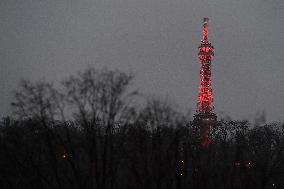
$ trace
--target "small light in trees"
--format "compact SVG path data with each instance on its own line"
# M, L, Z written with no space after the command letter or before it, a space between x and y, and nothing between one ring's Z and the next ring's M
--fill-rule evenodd
M240 162L235 162L235 166L240 166Z
M250 162L252 161L248 161L245 165L246 167L250 167L252 163Z
M181 159L181 163L184 163L183 159L182 161Z
M180 175L181 176L183 176L182 172Z
M66 159L67 157L68 156L64 153L62 156L63 159Z

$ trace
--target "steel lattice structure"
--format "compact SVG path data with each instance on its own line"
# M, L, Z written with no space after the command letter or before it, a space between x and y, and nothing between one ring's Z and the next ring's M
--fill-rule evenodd
M213 103L212 89L211 76L211 60L214 55L214 48L208 40L208 23L209 19L204 17L203 24L203 35L200 46L198 48L199 51L198 56L200 60L200 82L198 98L197 107L193 122L196 127L199 131L200 135L200 142L201 146L206 147L212 142L211 134L212 128L217 122L217 117L215 113L213 113L214 108Z
M213 101L212 91L211 76L211 60L214 55L214 48L208 40L208 23L209 19L208 18L204 18L203 29L203 38L201 42L201 45L198 47L199 51L198 56L200 60L200 82L198 100L197 106L197 110L195 111L202 113L210 113L214 110Z

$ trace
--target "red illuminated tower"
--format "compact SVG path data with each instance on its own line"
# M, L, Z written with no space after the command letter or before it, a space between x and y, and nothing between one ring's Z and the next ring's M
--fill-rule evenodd
M212 89L211 78L211 60L214 55L214 48L211 44L208 39L208 23L209 19L204 17L203 24L203 37L200 45L198 48L199 51L198 56L200 60L200 82L198 98L196 113L194 116L194 120L193 122L197 127L199 129L201 146L206 147L211 143L211 134L212 128L216 122L217 119L216 114L213 113L214 108L213 103Z

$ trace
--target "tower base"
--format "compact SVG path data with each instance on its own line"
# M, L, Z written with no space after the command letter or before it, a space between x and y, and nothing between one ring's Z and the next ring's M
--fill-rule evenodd
M213 126L214 128L217 123L217 117L215 113L198 113L194 115L193 125L197 130L199 134L200 143L201 147L207 147L212 143L212 139L211 134L212 136L212 132Z

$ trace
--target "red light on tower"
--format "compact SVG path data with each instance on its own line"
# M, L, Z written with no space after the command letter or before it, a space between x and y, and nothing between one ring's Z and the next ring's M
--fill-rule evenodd
M200 113L210 113L214 110L213 101L212 91L211 76L211 60L214 55L214 48L208 40L208 23L209 19L208 18L204 18L203 29L203 37L201 43L202 44L198 47L199 51L198 56L200 60L200 82L198 100L197 106L197 110L196 111Z
M201 145L205 147L211 143L211 136L210 138L212 127L217 119L216 115L213 112L214 108L213 103L212 87L211 78L211 60L214 55L214 48L209 41L208 36L209 35L208 26L209 19L204 17L203 22L203 35L200 46L198 47L198 51L199 51L198 55L200 62L200 82L196 113L194 117L194 122L198 127L200 131L200 135Z

